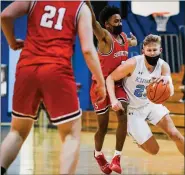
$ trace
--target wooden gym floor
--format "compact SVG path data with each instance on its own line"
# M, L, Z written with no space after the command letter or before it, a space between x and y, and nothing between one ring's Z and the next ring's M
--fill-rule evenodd
M45 175L52 175L59 174L59 160L60 140L56 129L47 129L47 127L36 127L38 128L33 128L29 136L23 146L21 151L18 156L14 162L10 167L7 174L18 175L18 174L23 175L32 175L36 174ZM175 175L184 174L184 157L180 154L176 148L175 144L164 135L158 135L155 135L160 146L160 152L155 156L150 155L146 153L142 150L135 144L133 142L132 138L127 136L122 155L121 163L123 170L123 174L132 174L136 175L139 174L166 175L173 174ZM102 174L93 156L94 144L94 132L86 132L82 131L81 143L80 158L76 173L77 174ZM107 134L104 145L103 150L108 160L110 161L112 157L114 151L115 143L115 134ZM9 130L9 126L1 126L1 135L2 141Z

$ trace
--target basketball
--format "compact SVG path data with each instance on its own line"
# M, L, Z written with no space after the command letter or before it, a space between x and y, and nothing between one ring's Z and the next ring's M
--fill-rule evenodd
M169 84L165 84L165 86L161 80L160 82L156 83L158 82L151 83L148 87L147 85L146 91L147 89L147 96L150 101L156 104L161 104L165 102L170 96L170 89Z

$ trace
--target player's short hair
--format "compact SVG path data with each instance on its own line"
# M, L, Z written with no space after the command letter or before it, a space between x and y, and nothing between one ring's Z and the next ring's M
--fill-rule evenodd
M120 12L119 8L118 8L114 6L105 6L101 12L100 13L99 17L99 21L103 28L104 27L105 29L105 22L112 16L116 14L119 14L120 16Z
M161 37L157 35L149 34L151 35L146 36L143 42L143 46L149 45L148 44L153 42L156 43L160 44L161 46Z

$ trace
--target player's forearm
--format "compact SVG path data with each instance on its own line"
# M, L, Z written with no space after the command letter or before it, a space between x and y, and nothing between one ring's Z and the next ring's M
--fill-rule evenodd
M14 28L13 21L15 20L9 17L7 17L2 14L1 17L1 22L2 30L6 38L8 43L10 46L14 44L16 41L14 33Z
M115 88L115 83L111 76L112 75L109 75L106 80L106 84L107 90L110 98L111 104L115 99L116 101Z
M173 96L174 94L174 87L171 76L167 76L169 80L170 94L170 96Z
M96 51L94 47L93 49L88 49L90 50L83 51L83 54L85 58L87 65L91 72L95 77L96 80L99 85L105 85L105 81L103 76L100 64L98 56Z
M87 6L88 6L91 12L92 16L92 23L93 29L96 29L97 28L99 24L96 19L96 17L93 10L92 6L90 2L87 2Z

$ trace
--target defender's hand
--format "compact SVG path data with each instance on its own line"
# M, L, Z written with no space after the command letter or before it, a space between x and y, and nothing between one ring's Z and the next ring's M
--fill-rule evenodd
M14 43L10 44L11 49L15 50L19 50L23 48L24 46L24 40L18 39L16 39Z
M132 43L134 43L133 47L134 46L138 45L137 44L137 39L132 33L131 31L130 34Z
M105 85L97 85L96 87L96 91L95 92L98 97L97 102L98 103L100 103L104 101L106 97L106 90Z

